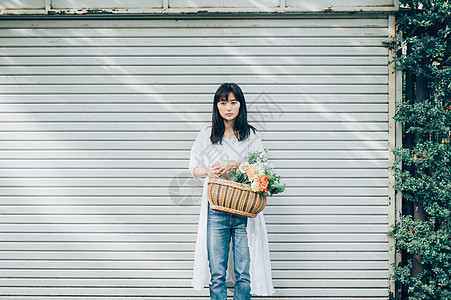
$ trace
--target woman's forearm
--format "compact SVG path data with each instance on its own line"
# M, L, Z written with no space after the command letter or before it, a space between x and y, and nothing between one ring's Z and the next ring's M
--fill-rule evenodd
M193 171L193 175L196 177L206 177L208 174L207 170L203 167L202 166L199 166L195 167Z

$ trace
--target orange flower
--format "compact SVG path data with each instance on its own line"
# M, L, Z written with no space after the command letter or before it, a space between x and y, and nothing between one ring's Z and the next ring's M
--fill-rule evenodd
M426 159L426 157L425 153L423 150L421 153L421 157L420 157L416 154L413 159L416 160L421 160L419 159L424 160Z
M258 182L260 186L264 189L266 188L269 182L266 175L264 174L258 174L256 178L256 182Z

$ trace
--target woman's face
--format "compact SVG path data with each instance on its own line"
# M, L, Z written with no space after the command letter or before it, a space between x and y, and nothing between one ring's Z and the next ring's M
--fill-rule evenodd
M219 100L217 104L218 109L220 114L224 120L234 120L238 115L240 107L240 103L237 99L236 101L235 95L231 92L230 92L227 99L225 98Z

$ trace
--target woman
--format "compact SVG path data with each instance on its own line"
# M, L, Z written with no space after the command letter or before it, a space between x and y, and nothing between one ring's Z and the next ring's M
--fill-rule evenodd
M194 274L192 284L195 289L201 290L208 283L211 299L225 300L227 296L226 280L235 281L234 300L242 300L251 299L251 294L260 295L270 295L274 293L271 276L271 269L266 228L263 213L258 214L256 218L238 216L211 210L206 194L209 177L217 177L227 179L233 178L229 171L236 169L249 153L264 150L259 132L247 122L247 110L244 96L239 86L234 83L224 83L217 90L214 96L212 118L212 125L206 127L200 131L192 147L189 168L192 175L198 177L205 177L203 189L194 263Z

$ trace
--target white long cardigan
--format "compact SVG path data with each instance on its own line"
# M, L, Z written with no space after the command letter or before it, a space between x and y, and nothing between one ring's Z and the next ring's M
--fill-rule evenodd
M210 166L223 160L229 160L244 161L248 153L264 150L260 135L258 131L255 134L251 128L250 135L245 141L231 140L223 139L223 145L212 145L210 141L211 126L207 126L200 131L192 147L191 151L190 164L189 169L192 175L196 166L202 166L209 169ZM261 212L254 218L248 218L247 229L248 244L250 253L250 270L251 294L256 295L271 295L275 292L272 283L271 268L266 227L263 212ZM194 289L201 290L210 284L210 275L207 250L207 212L208 208L207 189L207 184L209 180L209 175L204 180L195 252L192 285ZM227 272L227 280L234 282L233 262L232 247L229 247L229 258ZM226 173L220 178L230 179L231 175Z

